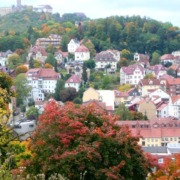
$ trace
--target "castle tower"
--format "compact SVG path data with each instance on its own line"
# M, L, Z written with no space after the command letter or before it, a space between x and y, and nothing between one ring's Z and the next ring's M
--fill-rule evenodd
M21 0L17 0L17 7L21 7Z

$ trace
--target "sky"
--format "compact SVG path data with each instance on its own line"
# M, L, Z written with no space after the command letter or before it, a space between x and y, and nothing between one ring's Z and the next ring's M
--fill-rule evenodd
M128 16L139 15L142 17L146 16L147 17L163 22L170 22L175 26L179 26L180 28L180 0L21 0L21 4L24 5L31 5L35 6L47 4L52 6L53 10L53 14L57 12L61 15L65 13L83 12L88 17L92 19L100 18L104 18L115 15L122 16ZM16 5L16 0L6 0L0 3L0 7L7 7L12 5Z

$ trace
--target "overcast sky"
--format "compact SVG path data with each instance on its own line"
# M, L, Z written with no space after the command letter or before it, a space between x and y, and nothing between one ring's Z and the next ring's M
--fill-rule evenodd
M59 12L61 16L64 13L83 12L87 15L86 16L92 19L97 18L103 18L114 15L122 16L130 15L128 16L136 15L140 15L141 17L145 16L148 17L164 22L170 22L174 25L180 27L180 0L21 0L22 5L31 5L35 6L44 4L48 4L52 6L53 9L53 13ZM16 4L16 0L6 0L0 3L0 7L6 6L10 6L14 4Z

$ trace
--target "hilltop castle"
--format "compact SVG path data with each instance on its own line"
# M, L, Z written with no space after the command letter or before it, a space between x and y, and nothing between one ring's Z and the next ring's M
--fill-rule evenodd
M0 16L3 16L8 14L11 13L23 10L28 8L31 7L33 11L38 12L52 13L52 7L49 5L43 5L36 7L24 5L21 4L21 0L16 0L16 5L12 5L11 7L0 7Z

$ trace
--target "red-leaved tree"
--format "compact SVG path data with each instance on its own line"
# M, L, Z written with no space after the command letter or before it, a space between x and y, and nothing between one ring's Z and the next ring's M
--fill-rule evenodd
M35 174L44 173L47 177L54 173L59 173L70 179L76 180L77 179L86 179L90 180L99 179L119 180L120 179L135 179L139 180L145 178L150 170L150 164L143 154L143 153L140 147L137 143L138 139L131 136L129 130L115 125L116 117L112 117L105 114L100 110L93 106L74 105L73 103L69 103L64 106L61 106L54 101L51 101L46 107L44 113L40 116L36 130L32 138L30 148L33 154L33 157L31 161L27 163L27 171Z

